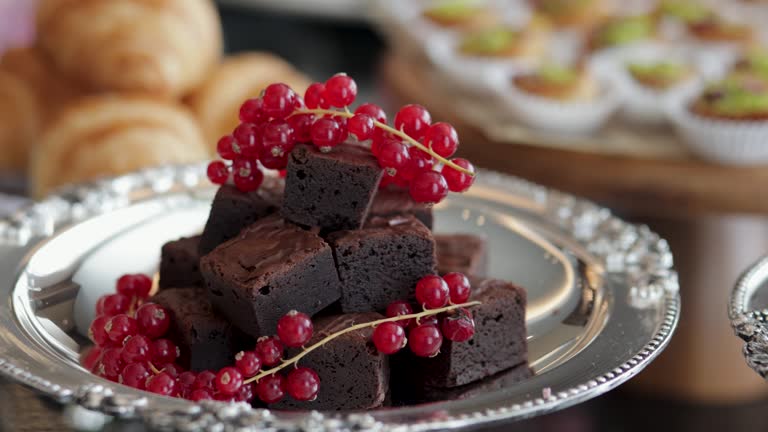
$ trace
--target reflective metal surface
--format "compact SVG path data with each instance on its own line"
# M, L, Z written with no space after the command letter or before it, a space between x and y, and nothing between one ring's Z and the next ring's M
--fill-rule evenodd
M88 341L84 336L97 296L112 290L116 277L127 272L155 272L162 243L201 230L214 192L205 179L203 166L187 166L152 170L72 189L50 198L0 224L0 291L10 300L0 305L0 372L62 401L120 416L138 416L160 429L193 430L204 427L236 426L249 430L272 427L282 430L439 430L524 418L567 407L607 391L635 375L665 347L677 322L679 303L677 279L667 243L645 227L626 224L598 206L510 177L482 171L475 186L466 194L452 196L436 209L436 232L474 232L488 237L491 276L512 280L529 290L528 322L531 364L536 376L517 385L468 399L357 413L286 413L252 409L245 405L199 404L152 395L99 379L78 366L78 354Z
M743 353L749 366L764 378L768 377L768 255L757 261L754 265L747 269L738 281L731 295L729 310L729 319L736 335L745 341Z

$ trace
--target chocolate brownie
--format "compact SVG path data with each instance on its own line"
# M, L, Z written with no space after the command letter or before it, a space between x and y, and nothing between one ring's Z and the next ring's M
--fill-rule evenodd
M468 276L481 277L485 277L487 270L487 257L486 240L482 237L470 234L443 234L439 235L435 235L436 249L438 268L438 273L442 275L452 272L459 272Z
M327 238L333 249L341 285L341 308L344 313L383 310L392 301L411 298L418 280L428 274L434 274L436 269L435 244L431 233L427 227L413 216L388 218L375 218L367 222L364 230L340 231L329 234Z
M245 229L234 238L222 244L201 259L201 271L214 306L235 325L245 332L256 337L275 333L278 319L291 310L296 310L312 315L340 299L340 285L330 246L318 236L274 215L262 219Z
M379 353L371 341L373 329L366 328L340 336L309 354L300 361L300 365L316 370L321 380L319 392L316 400L309 402L299 402L288 398L270 407L279 409L326 410L331 411L371 409L382 405L388 393L389 387L389 369L388 356ZM356 324L377 320L385 317L376 313L349 314L325 317L317 320L315 324L315 333L309 344L310 345L331 334Z
M150 299L163 307L171 313L171 326L169 330L169 338L175 342L180 349L180 354L179 364L194 371L207 370L217 370L223 367L233 364L235 354L241 350L251 348L255 341L241 332L221 316L215 312L203 288L197 287L167 288Z
M159 289L163 289L177 287L183 287L202 286L203 282L199 269L199 250L200 236L188 237L166 243L161 250L161 259L159 271Z
M410 355L405 369L410 372L410 378L424 386L443 388L457 387L474 382L515 366L527 361L527 336L525 322L526 294L525 290L509 282L493 279L486 279L478 284L474 282L470 300L483 302L471 309L477 330L473 338L467 342L455 343L445 339L438 355L433 358L421 358ZM404 369L397 364L397 372Z
M533 376L533 373L527 362L476 382L452 388L440 388L425 386L414 386L410 380L392 380L391 385L393 405L397 406L410 404L448 400L467 399L479 395L509 387Z
M433 227L433 216L432 205L415 202L411 197L407 189L398 188L390 186L384 189L379 189L375 195L369 213L369 217L389 217L407 215L413 215L431 230Z
M244 228L250 225L259 219L277 212L281 204L284 187L284 180L273 177L266 177L258 190L251 192L242 192L232 185L224 185L220 187L214 198L209 216L200 240L200 255L207 254L220 244L234 237Z
M370 150L360 145L347 143L338 146L327 154L310 145L297 145L288 159L286 183L282 214L287 219L300 225L318 227L328 230L358 229L362 227L368 213L373 196L377 188L383 172Z

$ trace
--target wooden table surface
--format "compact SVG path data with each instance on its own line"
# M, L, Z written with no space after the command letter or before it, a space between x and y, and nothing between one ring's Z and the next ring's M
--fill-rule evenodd
M683 216L702 213L753 213L768 214L768 167L732 167L713 164L685 155L673 158L656 159L635 157L529 145L522 143L495 142L485 137L481 131L463 119L441 93L435 90L422 64L390 53L384 58L381 69L384 81L397 100L428 106L434 118L450 122L457 128L461 141L459 152L478 166L513 174L547 186L592 199L615 209L629 212L636 216Z

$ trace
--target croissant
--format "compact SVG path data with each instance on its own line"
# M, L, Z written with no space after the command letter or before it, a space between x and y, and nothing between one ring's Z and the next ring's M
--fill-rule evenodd
M73 103L63 110L42 136L39 145L34 148L30 163L30 181L33 195L41 197L57 186L94 179L102 176L122 174L145 167L173 163L187 163L207 159L209 155L199 129L192 115L184 108L176 104L142 96L110 95L86 97Z
M153 96L179 96L197 86L220 59L222 48L222 38L219 17L211 0L121 0L99 1L67 0L41 0L37 15L38 45L60 71L71 78L79 80L88 89L98 91L150 92Z
M187 101L198 119L207 141L212 148L221 136L232 132L239 122L238 115L240 105L250 97L257 97L265 87L274 82L284 82L302 95L310 83L309 79L284 60L271 54L260 52L253 52L227 57L203 84L200 88L191 94Z
M22 80L7 71L0 69L0 171L7 172L23 172L26 167L28 150L37 138L41 120L40 108L35 94Z

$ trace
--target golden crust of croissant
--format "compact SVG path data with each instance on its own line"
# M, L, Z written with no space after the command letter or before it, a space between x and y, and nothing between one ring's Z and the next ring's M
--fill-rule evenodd
M29 150L37 138L40 127L41 118L39 105L35 94L26 83L7 71L0 69L0 170L5 171L23 172L26 168Z
M310 83L309 79L284 60L271 54L258 52L253 52L227 57L195 93L191 94L187 101L198 119L210 147L214 148L217 141L221 136L232 132L239 122L238 115L241 104L250 97L258 97L263 89L270 84L276 82L286 83L298 93L302 95Z
M106 91L145 92L155 95L180 96L200 84L213 66L219 61L222 49L222 38L219 17L211 0L42 0L39 6L37 20L38 44L59 70L72 79L76 79L91 90Z
M188 163L208 159L209 154L198 126L193 117L185 108L172 103L140 96L104 95L86 98L73 103L60 113L41 138L39 145L33 151L30 166L30 178L33 195L40 197L61 185L85 181L100 177L125 173L149 166L176 163Z

